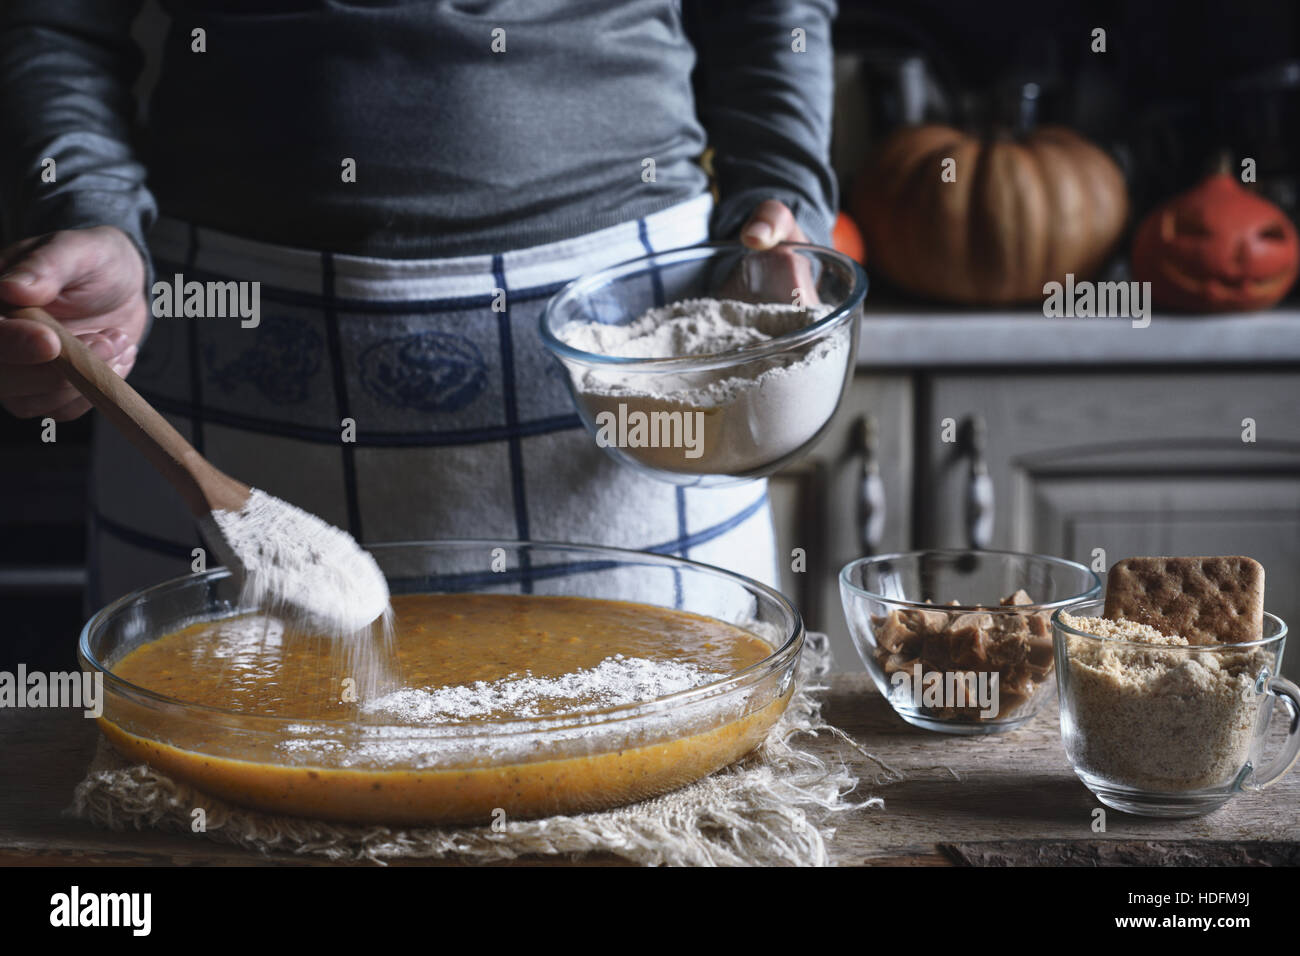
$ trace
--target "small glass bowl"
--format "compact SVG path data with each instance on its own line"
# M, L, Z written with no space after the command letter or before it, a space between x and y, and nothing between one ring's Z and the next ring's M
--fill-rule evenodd
M1300 758L1300 687L1279 675L1288 628L1280 618L1265 612L1262 637L1252 642L1206 645L1158 645L1100 636L1065 624L1064 612L1076 618L1103 617L1104 601L1096 600L1060 609L1053 618L1062 743L1077 776L1104 805L1126 812L1151 817L1182 818L1212 812L1240 792L1261 790L1279 781ZM1275 702L1284 705L1289 725L1287 738L1271 761L1263 757Z
M237 587L225 567L182 577L125 596L96 613L82 630L78 653L83 669L102 676L104 707L99 728L120 751L208 794L265 811L315 818L384 824L489 823L497 807L514 817L583 812L641 800L680 787L735 761L760 745L789 702L805 632L799 612L779 592L751 579L686 559L605 547L542 543L460 540L377 545L370 548L394 593L528 593L639 602L704 615L745 628L772 648L766 659L711 683L642 703L509 720L417 725L256 715L196 704L124 680L113 671L126 654L189 624L243 613Z
M825 432L855 365L858 330L868 280L860 265L834 250L806 244L785 244L760 252L732 242L707 244L652 254L575 280L550 299L541 317L541 339L567 372L566 379L582 421L595 440L612 457L658 479L681 485L714 486L737 483L769 475L803 454ZM652 308L685 299L702 297L790 305L797 289L803 305L830 309L819 319L810 311L808 325L762 343L699 357L628 358L581 351L562 340L559 333L569 322L598 322L610 325L627 325ZM638 435L637 412L650 427Z
M878 688L904 720L923 729L969 735L1005 732L1023 725L1036 714L1054 685L1050 615L1058 608L1100 594L1099 576L1080 564L1050 556L994 551L930 550L862 558L846 565L840 573L841 596L851 638ZM1023 589L1034 603L1002 606L1000 601Z

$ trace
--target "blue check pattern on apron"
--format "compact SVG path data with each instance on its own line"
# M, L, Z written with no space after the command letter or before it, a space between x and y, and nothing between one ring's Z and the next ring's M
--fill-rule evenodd
M157 318L131 376L132 384L221 469L347 529L363 543L469 537L507 541L531 539L609 545L688 557L775 583L775 549L765 481L720 489L681 488L646 477L604 455L578 421L561 369L541 344L537 327L546 300L569 280L586 273L654 251L705 241L711 201L707 195L637 220L568 240L497 255L425 260L382 260L272 246L170 220L161 221L150 238L158 280L261 281L260 325L241 329L239 318ZM110 427L96 427L92 487L89 602L96 608L122 594L188 572L199 533L177 496ZM506 311L492 311L494 289L505 289ZM355 442L340 440L346 419L355 421Z

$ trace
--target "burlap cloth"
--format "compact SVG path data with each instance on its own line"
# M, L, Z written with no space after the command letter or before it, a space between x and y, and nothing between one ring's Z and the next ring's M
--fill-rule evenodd
M644 865L826 865L837 814L884 807L881 798L847 799L858 783L841 758L828 762L800 747L810 737L825 733L853 747L848 737L822 719L819 699L831 658L826 637L812 633L804 650L791 703L763 746L736 764L677 791L627 807L605 811L527 821L509 820L501 833L489 827L415 828L339 824L247 810L207 796L143 764L131 764L102 740L85 778L77 787L70 814L110 830L151 829L190 833L194 806L206 808L205 838L265 853L289 853L341 861L409 859L452 859L489 864L531 855L580 857L589 853L607 853Z

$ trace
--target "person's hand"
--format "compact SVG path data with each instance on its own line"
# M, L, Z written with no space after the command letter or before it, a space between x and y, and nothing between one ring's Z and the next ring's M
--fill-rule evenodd
M0 252L0 310L7 312L20 307L40 307L59 320L123 378L134 364L138 345L147 326L148 305L144 290L144 263L135 245L125 233L109 225L57 232L19 242ZM78 417L91 407L51 361L61 350L54 332L35 322L5 317L0 318L0 405L19 418L50 417L60 422Z
M796 221L792 212L785 204L777 200L766 200L757 207L741 229L740 237L743 244L753 249L760 250L770 249L777 244L784 241L807 243L809 240Z
M809 258L793 250L777 248L783 242L809 243L809 239L799 226L791 210L779 200L766 200L758 205L740 230L741 242L750 249L765 252L768 260L764 265L756 291L766 301L796 301L804 307L820 304Z

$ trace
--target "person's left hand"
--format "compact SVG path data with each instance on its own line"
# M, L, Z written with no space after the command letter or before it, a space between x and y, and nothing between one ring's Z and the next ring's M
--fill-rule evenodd
M740 237L742 242L751 249L766 250L783 241L807 243L809 240L796 221L792 212L785 204L777 200L766 200L757 207L741 229Z
M773 249L783 242L809 243L809 239L797 223L791 210L781 201L770 199L759 204L741 229L740 238L745 247L758 251L769 251L768 256L774 257L779 261L766 263L762 268L760 288L756 290L765 300L798 302L804 307L820 304L810 262L807 256L793 250Z

